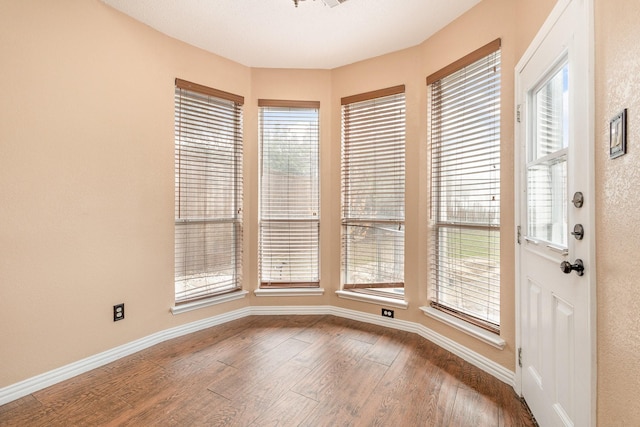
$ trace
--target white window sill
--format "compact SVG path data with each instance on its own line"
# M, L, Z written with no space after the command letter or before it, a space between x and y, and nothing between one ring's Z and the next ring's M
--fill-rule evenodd
M324 288L274 288L272 289L256 289L254 292L255 295L259 297L283 297L306 296L320 296L324 295Z
M213 296L209 298L177 305L169 308L173 315L179 314L210 306L225 303L227 302L244 298L248 293L248 291L242 290L237 291L225 294Z
M419 308L428 316L435 319L478 339L498 349L503 350L506 344L505 340L500 337L500 336L474 325L429 306L424 306Z
M408 303L403 300L394 298L390 298L362 293L342 290L340 290L335 292L340 298L358 301L362 302L387 306L403 309L408 309Z

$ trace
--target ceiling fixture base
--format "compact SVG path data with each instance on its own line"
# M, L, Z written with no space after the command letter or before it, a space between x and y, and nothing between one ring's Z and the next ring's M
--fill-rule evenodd
M337 6L342 3L343 3L348 0L321 0L326 6L333 7ZM299 7L299 2L306 0L293 0L295 7Z

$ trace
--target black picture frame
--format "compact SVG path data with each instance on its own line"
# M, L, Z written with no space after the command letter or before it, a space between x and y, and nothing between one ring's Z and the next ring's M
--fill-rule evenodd
M627 153L627 109L624 109L610 120L609 133L609 145L610 157L611 159L619 157Z

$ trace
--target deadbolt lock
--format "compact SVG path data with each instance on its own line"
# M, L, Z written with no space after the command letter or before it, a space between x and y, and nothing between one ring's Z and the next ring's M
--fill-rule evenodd
M580 208L583 206L584 202L584 196L582 192L576 192L573 197L572 202L576 208Z

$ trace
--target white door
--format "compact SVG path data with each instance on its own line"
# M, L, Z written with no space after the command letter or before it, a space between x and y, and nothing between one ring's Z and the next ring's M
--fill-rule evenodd
M594 220L593 149L592 4L592 0L559 0L544 26L516 68L516 190L516 204L519 239L517 246L517 306L519 358L517 373L518 386L540 426L595 426L595 315L594 304L595 288L594 255L595 241Z

